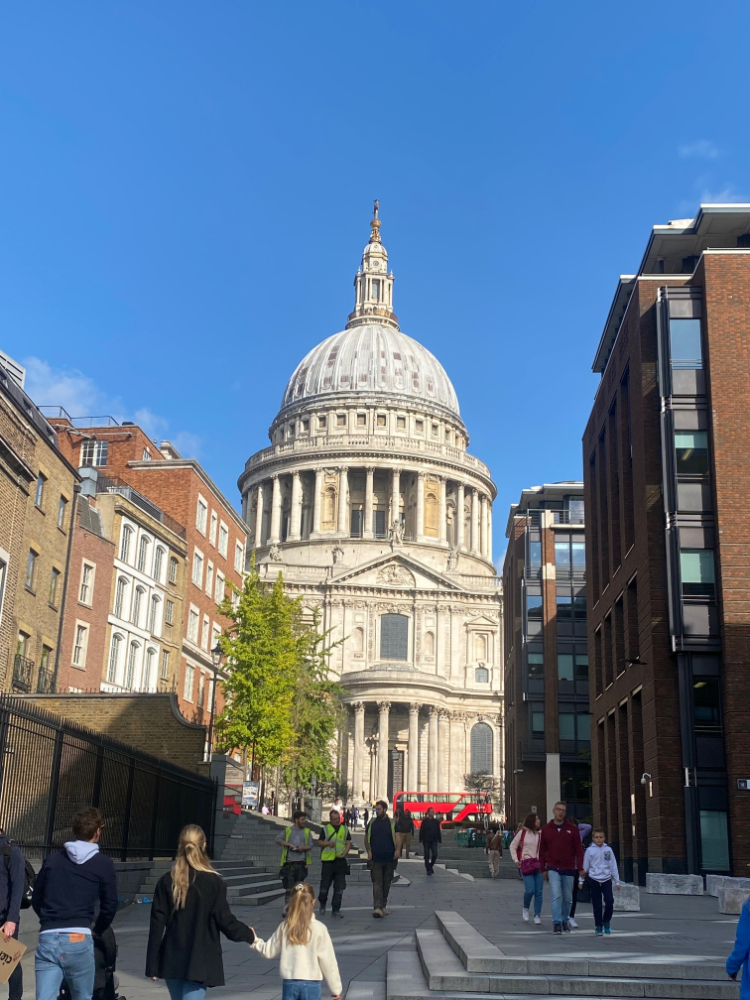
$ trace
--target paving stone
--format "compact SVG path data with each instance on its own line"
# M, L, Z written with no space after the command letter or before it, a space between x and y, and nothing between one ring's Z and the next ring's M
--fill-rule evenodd
M646 873L646 892L656 894L703 895L703 878L698 875L688 875L657 873Z

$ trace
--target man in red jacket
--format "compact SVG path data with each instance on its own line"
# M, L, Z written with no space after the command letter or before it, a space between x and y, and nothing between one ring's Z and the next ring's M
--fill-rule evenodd
M566 818L566 804L558 801L553 808L553 819L544 826L541 831L539 856L541 869L544 878L550 885L552 915L554 933L570 932L569 918L574 882L580 873L583 878L583 849L578 828Z

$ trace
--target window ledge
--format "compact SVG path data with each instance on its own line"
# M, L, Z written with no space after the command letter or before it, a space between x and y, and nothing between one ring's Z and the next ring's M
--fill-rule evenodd
M35 509L40 513L46 517L46 513L42 507L35 503Z
M36 597L36 592L33 588L26 584L25 586L25 590L29 593Z

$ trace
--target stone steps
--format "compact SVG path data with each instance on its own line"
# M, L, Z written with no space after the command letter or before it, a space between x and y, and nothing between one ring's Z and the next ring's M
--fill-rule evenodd
M613 997L674 998L681 1000L737 1000L740 986L727 979L722 965L715 963L697 963L610 961L587 957L558 960L526 957L508 958L454 911L438 911L438 929L418 928L415 933L416 949L393 948L387 955L387 1000L417 1000L421 998L516 998L520 1000L534 996L605 998Z

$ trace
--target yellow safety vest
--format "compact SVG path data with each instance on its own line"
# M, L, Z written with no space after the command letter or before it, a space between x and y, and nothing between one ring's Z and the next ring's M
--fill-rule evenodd
M324 828L326 834L325 839L329 841L333 839L336 843L334 847L327 847L321 850L321 861L330 861L342 856L346 846L347 833L347 829L342 822L336 831L331 823L327 823Z
M365 845L367 850L370 850L370 830L372 825L377 817L374 817L368 822L365 833ZM389 818L394 847L394 853L396 848L396 827L395 820Z
M285 847L282 851L281 862L282 867L286 862L289 848ZM305 826L304 831L304 843L307 847L309 843L310 831ZM285 839L288 844L292 827L286 828ZM305 855L304 864L309 864L307 854ZM294 850L293 845L292 848Z

